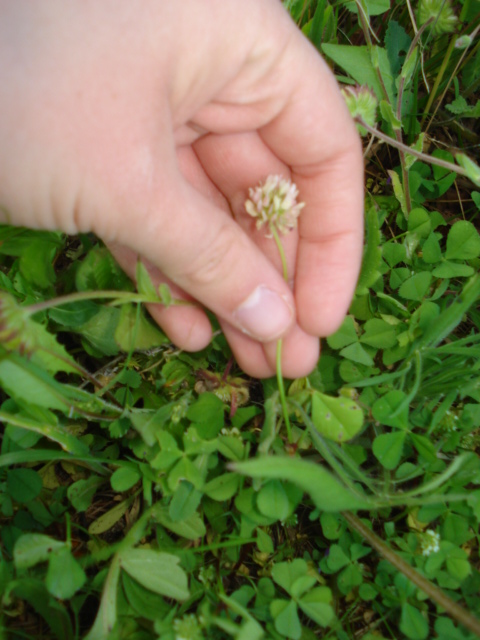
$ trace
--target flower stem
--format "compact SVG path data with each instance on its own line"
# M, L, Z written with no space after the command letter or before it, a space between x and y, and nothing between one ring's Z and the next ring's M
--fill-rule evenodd
M128 303L163 304L159 299L155 300L144 294L134 292L118 291L115 290L111 291L106 290L104 291L94 291L76 292L34 304L24 308L31 315L55 307L82 301L100 299L114 299L113 305ZM181 300L172 300L171 304L180 305L192 306L192 302Z
M282 341L280 338L277 342L276 355L276 372L277 382L282 410L286 428L289 443L292 443L292 432L289 417L282 371L281 361L282 355ZM277 230L272 224L270 229L278 249L282 265L283 276L286 282L288 282L288 272L285 252Z

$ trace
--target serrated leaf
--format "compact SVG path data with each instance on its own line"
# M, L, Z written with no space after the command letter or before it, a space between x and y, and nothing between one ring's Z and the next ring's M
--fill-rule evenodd
M187 573L179 566L179 558L174 555L149 549L130 548L120 554L120 567L146 588L163 596L182 601L189 597Z

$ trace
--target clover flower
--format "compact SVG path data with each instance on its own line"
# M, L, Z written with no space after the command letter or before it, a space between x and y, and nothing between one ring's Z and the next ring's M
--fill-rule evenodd
M376 122L377 116L378 99L373 91L367 86L348 86L341 90L341 92L345 100L350 113L353 119L359 118L369 126L374 127ZM361 135L366 135L367 132L364 127L357 123L357 129Z
M430 19L434 20L431 26L431 30L434 35L440 35L454 31L457 23L457 18L452 9L449 0L422 0L419 7L419 24L422 25Z
M175 619L173 623L173 627L175 634L175 640L202 640L204 637L199 622L194 614L188 614L180 618Z
M420 545L423 556L429 556L433 553L437 553L440 549L440 535L431 529L427 529L424 533L420 535Z
M297 220L305 203L297 202L298 190L294 183L277 175L270 175L263 184L249 190L249 198L245 203L246 212L251 216L257 219L256 226L260 230L264 224L268 229L267 237L272 237L275 229L285 234L297 227Z

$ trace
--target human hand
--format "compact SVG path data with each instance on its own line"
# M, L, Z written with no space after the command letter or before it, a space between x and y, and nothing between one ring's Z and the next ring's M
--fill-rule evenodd
M335 81L324 62L291 21L278 0L223 0L132 3L126 0L19 2L4 0L0 3L0 98L2 106L0 138L0 220L13 224L75 233L93 231L109 245L122 267L133 277L138 254L146 263L155 281L169 283L174 297L197 301L217 315L240 367L257 378L274 374L276 339L284 336L282 369L286 378L307 375L318 361L318 336L328 335L339 326L350 302L359 269L362 247L363 164L359 139ZM304 206L297 230L282 237L292 287L283 281L277 247L244 211L248 190L271 174L279 174L297 183ZM210 323L200 306L150 306L149 311L175 344L188 351L203 348L211 338Z

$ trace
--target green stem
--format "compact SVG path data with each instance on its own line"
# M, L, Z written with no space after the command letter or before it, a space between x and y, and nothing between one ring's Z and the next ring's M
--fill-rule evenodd
M276 354L276 372L277 382L282 410L287 432L287 435L289 443L292 443L292 433L291 426L289 418L286 397L282 372L281 360L282 354L282 341L281 339L277 341Z
M118 304L129 303L161 304L160 299L153 299L146 295L140 293L110 290L104 291L96 291L76 292L48 300L25 307L23 308L32 315L48 309L59 306L87 300L104 299L113 299L118 300ZM173 300L171 304L179 305L192 306L192 302L181 300Z
M377 552L397 569L422 591L428 595L434 602L445 610L450 615L472 632L480 638L480 621L469 612L449 597L439 588L422 575L395 552L378 536L370 529L355 515L349 512L342 512L342 514L352 528L356 530Z
M277 341L276 356L276 375L283 415L287 432L288 441L292 444L292 433L291 424L289 418L287 403L283 378L281 361L282 355L282 341L281 339ZM284 280L288 283L288 271L286 258L283 246L277 230L273 225L270 228L271 232L277 246L281 261Z

